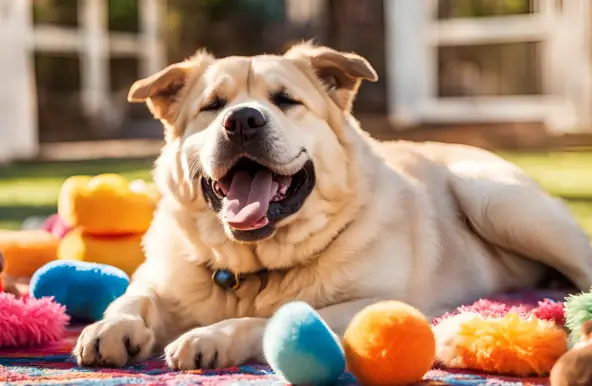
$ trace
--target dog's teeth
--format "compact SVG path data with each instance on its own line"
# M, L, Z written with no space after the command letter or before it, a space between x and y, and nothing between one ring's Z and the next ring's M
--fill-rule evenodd
M276 195L275 194L271 200L271 202L276 202L280 201L285 198L285 195L281 194L278 192Z
M212 186L215 192L220 196L225 197L226 195L226 194L219 183L218 182L214 182Z

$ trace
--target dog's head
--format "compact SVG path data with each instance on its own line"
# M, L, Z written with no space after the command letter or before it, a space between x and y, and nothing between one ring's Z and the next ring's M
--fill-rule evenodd
M146 102L152 112L166 127L167 145L164 152L179 162L169 163L171 168L181 166L185 179L177 180L177 184L191 184L197 192L192 199L203 201L217 215L229 238L241 242L255 242L272 237L277 229L288 225L310 201L329 199L348 187L347 162L343 142L346 135L343 121L349 114L354 97L362 79L377 81L376 72L365 59L357 55L301 43L282 56L268 55L216 59L202 51L186 61L172 65L152 76L138 81L131 88L128 99L133 102Z

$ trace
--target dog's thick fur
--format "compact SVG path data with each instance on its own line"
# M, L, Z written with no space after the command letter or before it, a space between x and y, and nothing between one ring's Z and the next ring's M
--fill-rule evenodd
M361 56L301 43L282 56L270 55L216 59L204 52L135 83L128 99L146 103L165 128L166 143L155 169L155 179L163 195L145 242L147 260L137 271L127 292L110 306L102 320L84 329L73 352L80 365L124 365L164 350L167 363L174 369L233 366L249 360L263 361L261 342L266 321L281 304L298 299L313 305L332 329L341 335L353 315L369 304L384 299L395 299L410 303L432 317L472 299L514 287L534 287L551 266L583 290L592 285L592 250L587 238L562 202L546 194L515 166L486 151L466 146L431 143L378 143L363 132L349 111L361 80L377 81L376 72ZM302 166L296 153L304 148L316 171L316 186L299 211L278 223L272 236L252 243L237 242L224 219L208 207L197 179L201 176L220 178L229 168L220 157L222 115L236 106L255 106L270 116L268 147L276 167L291 169ZM211 280L212 270L221 267L241 274L268 268L268 281L264 287L259 279L246 280L236 292L223 289ZM302 103L283 110L270 101L269 92L282 87ZM215 95L228 101L219 111L201 110Z

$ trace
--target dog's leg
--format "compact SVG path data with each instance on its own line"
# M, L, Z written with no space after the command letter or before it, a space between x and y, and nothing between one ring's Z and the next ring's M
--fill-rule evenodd
M224 320L220 322L207 326L195 328L183 334L165 348L166 363L174 370L188 370L200 368L214 369L240 365L250 360L265 363L262 348L262 340L267 319L263 318L245 317Z
M148 358L151 354L156 344L161 340L165 333L166 314L162 307L158 307L158 297L154 292L145 290L139 286L132 283L125 294L113 302L106 311L104 319L85 328L82 332L73 351L79 366L110 366L121 367L131 362L139 361Z
M167 364L172 368L178 370L188 370L198 368L221 368L240 365L250 360L262 363L265 362L262 346L263 336L267 319L246 317L225 320L208 326L196 328L182 335L166 347L165 352ZM318 310L320 315L337 335L342 336L354 315L365 307L379 300L377 299L364 299L335 305Z
M592 249L586 235L563 203L547 194L522 173L518 168L500 159L494 162L463 161L450 166L451 175L450 184L458 203L474 229L481 237L499 247L516 253L554 268L563 274L582 290L588 290L592 284Z

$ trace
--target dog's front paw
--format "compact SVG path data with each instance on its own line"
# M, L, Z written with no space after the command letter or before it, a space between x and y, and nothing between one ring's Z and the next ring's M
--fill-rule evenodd
M165 355L168 366L176 370L207 369L212 369L223 368L242 364L246 359L243 353L247 348L234 345L231 336L226 332L214 326L208 326L194 329L182 335L165 348Z
M149 356L154 344L154 334L145 324L141 318L123 317L119 318L108 318L86 327L82 332L73 351L79 366L94 366L121 367L133 360L142 360Z

